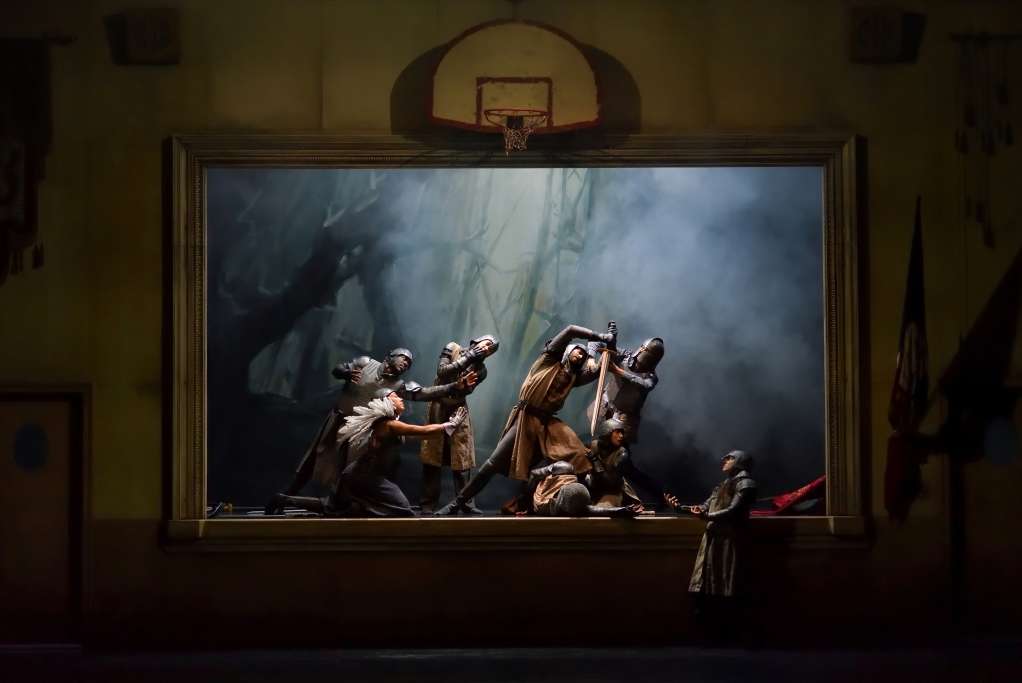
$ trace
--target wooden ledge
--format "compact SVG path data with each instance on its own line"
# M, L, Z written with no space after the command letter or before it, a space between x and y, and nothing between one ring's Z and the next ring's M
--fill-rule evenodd
M173 551L394 551L398 552L524 550L564 551L681 551L697 549L704 527L704 522L691 518L669 517L628 519L588 518L535 518L492 517L488 518L335 519L215 519L171 520L165 524L164 548ZM756 518L750 521L754 543L783 544L798 548L843 548L866 547L865 520L860 517L831 517Z

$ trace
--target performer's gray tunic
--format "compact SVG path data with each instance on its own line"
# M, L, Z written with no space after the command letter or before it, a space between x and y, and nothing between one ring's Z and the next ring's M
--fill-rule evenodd
M696 559L689 587L690 592L721 596L734 596L741 585L740 577L746 540L746 524L749 512L749 505L744 503L724 517L708 521ZM756 483L743 471L719 484L705 503L709 514L729 508L740 486L748 493L746 499L752 501Z

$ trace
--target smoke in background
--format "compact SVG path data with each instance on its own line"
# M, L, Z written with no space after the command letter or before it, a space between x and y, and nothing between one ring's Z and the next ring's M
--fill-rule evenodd
M776 493L802 485L824 472L824 419L822 265L822 183L820 170L799 168L675 169L612 170L600 188L594 213L597 231L613 238L585 255L595 273L621 273L619 278L600 277L593 285L593 300L601 303L604 316L616 313L625 343L655 335L665 339L667 352L658 370L660 381L645 407L642 441L635 457L681 494L695 500L720 478L719 457L735 447L754 453L762 493Z
M568 323L603 330L610 319L618 321L621 346L636 346L649 336L662 336L668 351L658 370L660 382L647 401L636 462L687 501L701 500L721 477L718 458L727 450L738 447L754 452L763 495L803 485L823 472L822 175L816 168L631 168L627 169L495 169L356 171L302 170L215 170L209 184L210 341L236 338L235 322L257 296L288 298L287 288L325 230L347 231L346 217L372 216L371 236L348 245L338 260L351 274L328 283L281 337L263 347L248 365L244 400L239 400L223 364L210 360L211 469L210 496L259 505L269 493L283 487L339 387L328 375L333 364L365 353L379 358L393 345L409 346L418 355L408 378L430 385L442 345L490 332L501 337L501 352L488 360L489 378L470 398L480 464L495 443L527 369L547 339ZM561 414L585 440L589 437L585 409L596 389L593 384L576 390ZM414 502L420 489L416 447L404 452L398 482ZM495 480L480 499L491 508L516 488ZM264 435L253 445L235 435L251 430L253 397ZM406 418L420 422L425 412L420 407Z

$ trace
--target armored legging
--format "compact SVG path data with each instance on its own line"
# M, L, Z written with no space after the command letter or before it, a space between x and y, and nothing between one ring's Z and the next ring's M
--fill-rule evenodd
M463 505L469 500L473 498L483 489L493 476L498 473L508 477L518 426L517 421L503 436L488 459L458 494L456 500L459 505Z

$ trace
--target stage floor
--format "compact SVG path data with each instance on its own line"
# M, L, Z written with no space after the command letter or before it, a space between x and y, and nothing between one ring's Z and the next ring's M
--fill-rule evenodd
M761 650L716 648L598 649L356 650L121 653L95 653L66 650L0 647L0 668L7 683L59 680L112 683L124 681L207 683L233 681L252 683L287 681L324 681L416 683L608 683L620 681L630 683L805 681L836 683L869 681L873 683L915 681L937 682L1016 681L1022 666L1022 639L935 644L928 647L813 650Z

